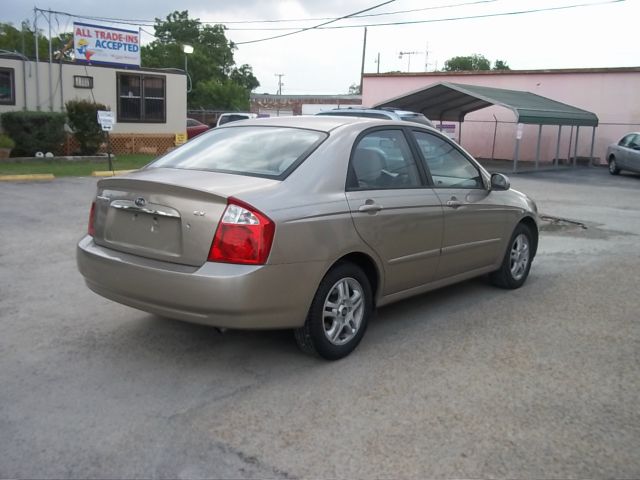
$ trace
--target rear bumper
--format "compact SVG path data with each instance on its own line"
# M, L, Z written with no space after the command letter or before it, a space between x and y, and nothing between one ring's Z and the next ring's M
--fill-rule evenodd
M91 236L86 236L77 245L77 265L89 288L101 296L138 309L159 315L191 322L225 328L256 329L296 328L303 324L310 304L325 268L322 262L253 266L206 262L202 267L193 267L158 261L120 252L96 245Z

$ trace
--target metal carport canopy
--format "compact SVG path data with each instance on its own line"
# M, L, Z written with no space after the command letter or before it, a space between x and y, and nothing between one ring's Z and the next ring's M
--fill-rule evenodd
M387 107L410 110L422 113L430 119L463 122L466 114L494 105L498 105L514 111L518 123L544 125L568 125L597 127L599 118L593 113L529 92L481 86L443 82L426 87L375 105L376 108Z

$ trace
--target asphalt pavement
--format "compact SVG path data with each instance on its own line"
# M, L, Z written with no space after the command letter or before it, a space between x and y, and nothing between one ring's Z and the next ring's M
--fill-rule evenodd
M544 214L576 221L546 224L528 283L518 291L500 291L481 278L380 309L359 348L348 358L332 363L299 354L290 332L226 332L160 318L104 300L87 289L75 267L75 244L85 230L96 179L74 178L41 183L0 183L0 478L516 478L640 478L640 324L638 288L640 284L640 175L610 176L603 167L512 176L512 186L533 196Z

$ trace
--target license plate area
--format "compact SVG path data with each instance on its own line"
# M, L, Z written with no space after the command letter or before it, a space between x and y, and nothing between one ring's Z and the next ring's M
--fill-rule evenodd
M105 241L135 251L141 249L172 256L180 256L182 249L181 218L121 209L110 208L107 217L107 227L105 231Z

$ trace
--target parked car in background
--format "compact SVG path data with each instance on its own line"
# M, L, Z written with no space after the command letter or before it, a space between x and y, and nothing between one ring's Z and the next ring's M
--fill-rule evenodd
M195 119L187 118L186 126L187 134L187 138L190 139L210 129L209 126Z
M316 114L317 115L344 116L359 117L383 119L409 121L432 127L434 127L433 123L426 117L423 114L414 112L388 108L376 109L349 107L347 108L339 108L323 111Z
M410 122L326 116L302 116L250 120L213 129L135 172L99 181L89 216L88 234L77 244L78 267L90 289L107 298L154 314L223 328L256 329L291 328L301 349L334 360L348 355L361 341L374 308L487 273L495 285L509 289L520 288L527 278L538 244L538 215L534 201L511 188L507 176L489 173L469 154L436 130Z
M625 135L618 143L609 146L607 152L607 157L609 172L613 175L617 175L623 170L640 173L640 133L634 132Z
M258 115L254 113L236 112L230 112L228 113L224 113L220 115L217 122L217 126L223 125L227 123L236 121L256 118Z

